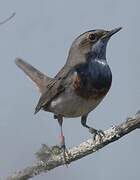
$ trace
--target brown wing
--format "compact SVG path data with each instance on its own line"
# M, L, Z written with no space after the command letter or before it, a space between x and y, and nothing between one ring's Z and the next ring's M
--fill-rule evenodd
M35 109L35 113L33 114L36 114L43 106L47 106L52 100L53 99L59 94L65 90L65 87L61 86L59 80L55 80L57 81L53 81L52 84L50 84L48 88L44 94L41 95L43 96L41 96L37 105Z
M19 58L18 57L15 61L16 65L21 69L22 69L27 76L34 82L39 89L40 92L43 93L46 91L46 86L50 83L48 82L53 81L53 78L51 78L45 75L31 65L23 60Z
M68 78L66 77L68 76L70 71L69 72L69 68L64 66L58 73L53 80L49 83L45 92L40 98L38 103L35 109L35 115L43 106L47 107L48 104L58 95L63 92L69 83L70 82Z

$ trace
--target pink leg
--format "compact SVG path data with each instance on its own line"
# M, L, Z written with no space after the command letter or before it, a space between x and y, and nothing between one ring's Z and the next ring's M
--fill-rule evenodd
M59 135L60 140L60 144L63 149L65 149L65 137L64 136L62 127L63 119L63 118L59 116L58 117L57 116L58 122L60 126L60 137Z
M65 164L68 164L67 160L66 155L68 155L68 154L65 143L65 138L63 132L62 125L63 121L63 117L61 116L57 116L57 119L60 126L60 137L59 135L60 140L60 144L63 151L64 160Z

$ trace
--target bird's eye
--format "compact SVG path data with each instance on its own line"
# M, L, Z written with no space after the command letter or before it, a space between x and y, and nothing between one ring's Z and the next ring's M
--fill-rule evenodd
M89 34L89 40L94 41L96 37L95 36L94 34Z

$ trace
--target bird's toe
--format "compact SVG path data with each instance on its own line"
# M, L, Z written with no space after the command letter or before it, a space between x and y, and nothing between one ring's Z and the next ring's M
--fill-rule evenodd
M93 136L93 140L96 140L97 135L101 144L103 141L103 137L105 136L104 131L100 130L93 129L94 131L95 132L92 131L90 132L93 132L94 135Z

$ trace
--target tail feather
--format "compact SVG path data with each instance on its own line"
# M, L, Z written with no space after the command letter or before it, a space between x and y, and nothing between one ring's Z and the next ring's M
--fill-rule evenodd
M23 60L19 58L18 57L15 61L16 65L21 69L22 69L27 76L34 82L39 89L40 92L43 93L45 91L46 87L50 80L51 80L53 79L45 75L31 65Z

